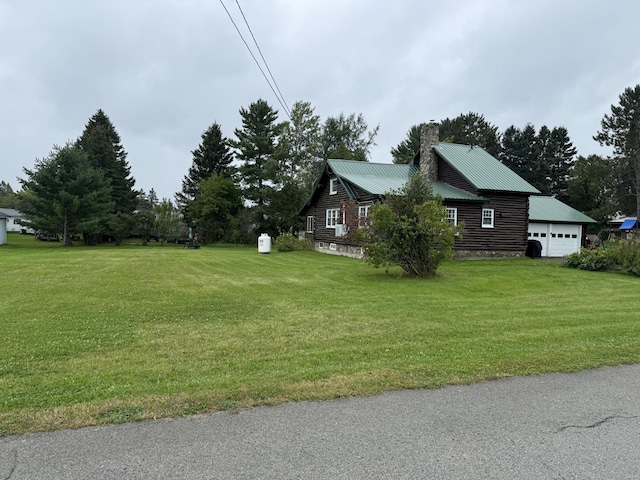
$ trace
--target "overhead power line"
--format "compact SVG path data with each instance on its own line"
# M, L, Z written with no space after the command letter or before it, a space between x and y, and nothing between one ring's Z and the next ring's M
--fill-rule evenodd
M258 51L268 71L273 83L286 107L287 112L291 112L288 105L275 79L264 56L254 35L251 28L241 7L238 0L235 1L241 14L250 33Z
M243 12L237 0L236 1L237 4L259 52L266 67L273 81L273 85L265 73L260 63L257 59L241 32L229 11L223 1L224 0L220 0L220 2L239 35L261 72L275 96L281 106L289 119L291 119L291 115L285 100L281 93L264 57L254 36Z

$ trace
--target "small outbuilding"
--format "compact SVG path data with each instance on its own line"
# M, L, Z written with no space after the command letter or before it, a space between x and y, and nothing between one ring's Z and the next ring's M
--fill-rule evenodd
M7 241L7 230L6 226L7 222L7 216L0 211L0 245L4 245Z
M596 221L566 204L551 196L539 196L531 195L529 199L529 217L528 240L538 240L542 246L542 257L560 257L580 251L584 234L585 226Z

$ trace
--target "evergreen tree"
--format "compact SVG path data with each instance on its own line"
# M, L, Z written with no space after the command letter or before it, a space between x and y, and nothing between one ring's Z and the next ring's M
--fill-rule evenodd
M89 120L81 136L76 143L87 155L93 166L101 171L111 187L111 195L113 206L113 213L131 214L137 206L137 193L134 189L135 179L131 176L130 167L126 159L127 154L122 145L120 137L111 121L100 108Z
M535 186L535 182L537 183L536 173L538 169L537 137L534 126L528 123L522 131L514 126L508 127L502 135L502 152L499 158L504 164L530 183Z
M571 177L568 182L566 194L566 202L574 208L598 221L601 227L606 225L606 222L618 209L612 186L615 176L609 160L597 155L591 155L587 157L579 156L575 163L571 173Z
M250 105L248 109L241 108L240 113L242 120L243 129L235 129L236 140L228 142L237 150L237 158L243 162L239 169L244 198L251 203L250 211L252 215L254 228L259 232L265 232L274 235L278 233L271 221L269 207L275 190L274 181L276 177L278 162L274 156L278 138L282 127L276 123L278 113L264 100L260 99Z
M493 125L485 119L483 115L471 111L467 114L462 114L453 119L446 118L441 121L439 128L439 136L441 141L451 143L479 146L498 159L501 151L500 138L497 127Z
M14 192L10 184L2 180L0 183L0 208L8 208L19 209L19 199L18 195Z
M601 130L593 138L601 144L613 147L613 156L616 178L616 193L620 211L627 214L634 214L640 219L640 84L632 88L628 86L619 97L619 104L611 106L611 114L605 114L601 122Z
M549 177L549 193L553 195L561 201L566 201L568 197L567 191L568 185L574 165L577 151L570 140L567 129L563 127L555 127L551 132L547 151L548 157L545 163L547 165Z
M215 174L229 178L233 175L234 171L231 165L233 158L227 143L227 139L223 137L220 125L213 123L201 136L202 141L198 147L191 152L193 157L192 164L182 182L182 191L175 194L176 203L180 209L186 221L190 223L191 217L189 211L190 205L198 195L200 183Z
M218 242L222 241L230 243L236 241L239 237L236 218L243 206L242 201L242 192L231 178L215 173L201 182L198 195L190 205L190 213L200 237L206 242Z
M393 159L393 163L398 164L407 164L411 162L420 148L420 144L421 124L411 126L404 140L396 147L391 149L391 154Z
M499 158L502 162L543 193L556 196L561 200L566 198L566 190L577 151L571 142L567 130L563 127L554 127L552 131L546 126L542 126L537 134L533 124L528 124L521 130L512 125L506 129L502 136L502 152Z
M78 148L69 144L64 147L55 147L48 157L37 161L33 170L23 168L28 179L20 179L23 189L22 202L22 210L27 218L30 227L52 233L62 233L64 246L72 246L71 239L75 233L86 231L95 231L98 225L113 207L110 197L110 188L101 171L94 168L85 152Z

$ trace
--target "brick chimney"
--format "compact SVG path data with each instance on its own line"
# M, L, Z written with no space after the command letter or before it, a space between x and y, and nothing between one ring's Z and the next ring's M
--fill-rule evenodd
M437 180L438 176L438 164L436 155L432 147L439 143L439 124L432 120L430 122L422 125L420 135L420 169L421 173L426 180L433 181Z

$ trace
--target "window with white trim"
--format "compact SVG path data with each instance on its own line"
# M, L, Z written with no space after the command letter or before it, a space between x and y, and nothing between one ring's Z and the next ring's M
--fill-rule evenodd
M494 226L494 209L483 209L482 212L482 228L493 228Z
M330 189L329 193L330 195L334 195L337 194L337 190L338 180L337 178L334 178L330 179Z
M314 229L314 217L312 216L307 216L307 221L306 226L307 224L306 230L308 233L312 233Z
M457 208L450 207L446 207L446 220L454 225L457 225Z
M362 205L358 207L358 224L359 226L363 226L366 224L366 220L368 216L369 208L370 210L371 205Z
M335 228L335 225L338 223L339 209L327 209L326 212L326 228Z

